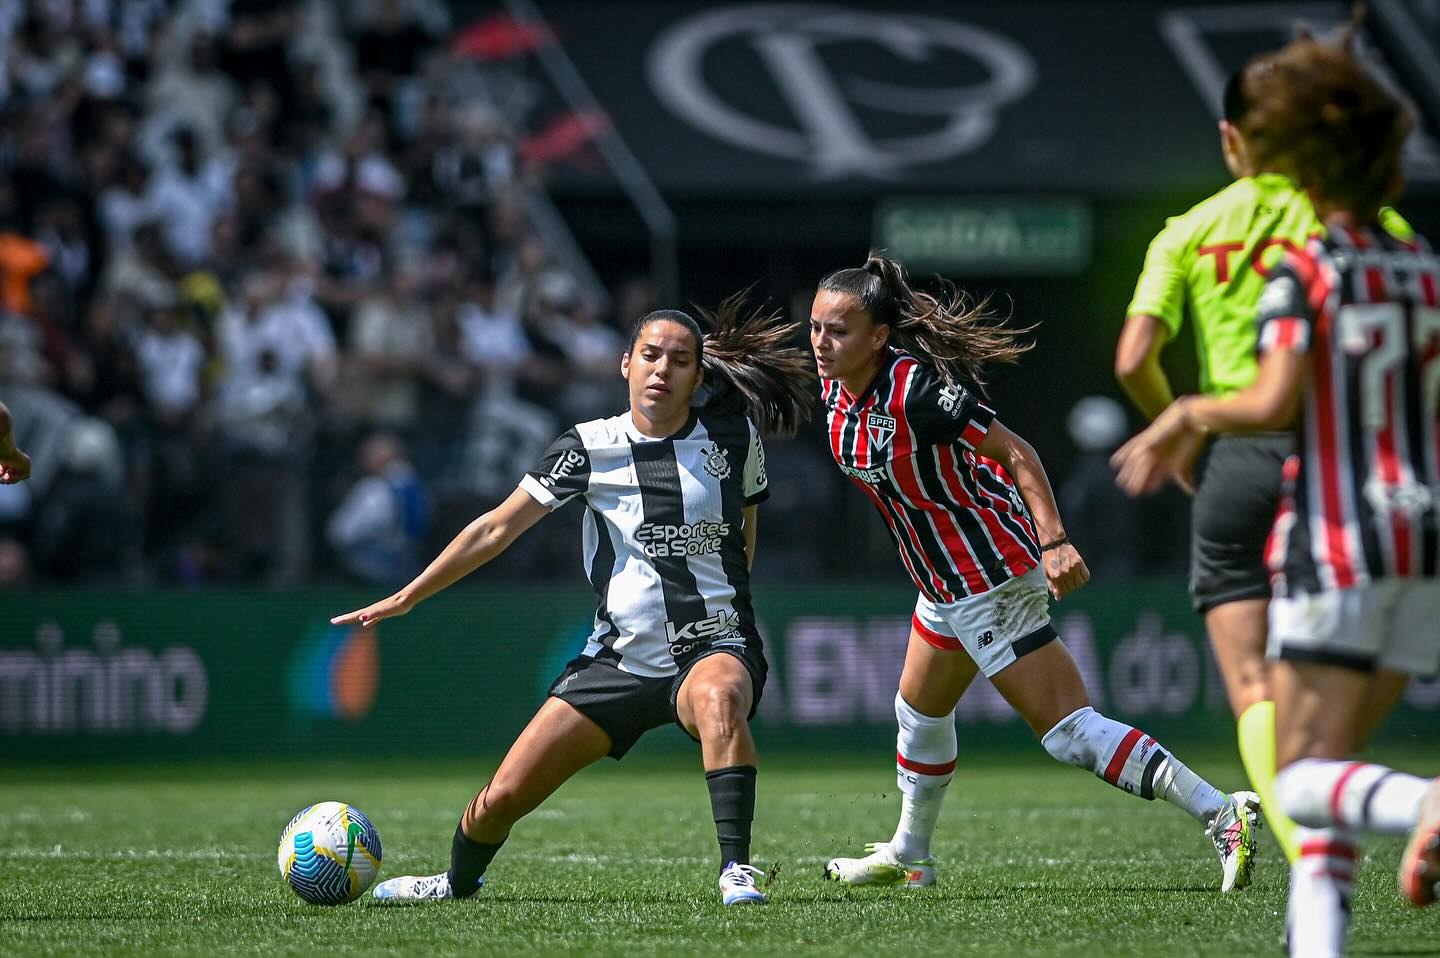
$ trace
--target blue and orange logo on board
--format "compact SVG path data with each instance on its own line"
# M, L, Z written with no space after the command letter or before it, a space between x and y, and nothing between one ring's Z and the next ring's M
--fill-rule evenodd
M291 707L298 713L311 717L357 720L367 716L374 705L379 683L379 647L376 627L336 626L326 624L310 630L296 650L288 671L288 688Z

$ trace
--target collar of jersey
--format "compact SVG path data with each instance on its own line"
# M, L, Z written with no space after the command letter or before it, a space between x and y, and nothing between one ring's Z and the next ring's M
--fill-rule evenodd
M630 410L622 414L623 426L627 438L632 442L667 442L685 438L693 431L698 422L698 416L693 407L685 423L674 433L665 437L651 437L641 433L635 425Z
M1292 192L1299 192L1299 188L1291 178L1283 173L1272 171L1265 171L1253 175L1252 180L1263 187L1287 189Z

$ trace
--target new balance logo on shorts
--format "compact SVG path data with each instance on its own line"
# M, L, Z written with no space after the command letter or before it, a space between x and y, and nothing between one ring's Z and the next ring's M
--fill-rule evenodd
M987 647L993 643L994 639L993 631L987 629L977 637L977 647L982 649Z

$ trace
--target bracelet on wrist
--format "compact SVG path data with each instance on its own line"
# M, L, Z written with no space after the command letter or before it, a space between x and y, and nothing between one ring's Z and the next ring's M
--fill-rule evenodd
M1071 543L1067 535L1062 537L1041 545L1040 550L1042 553Z

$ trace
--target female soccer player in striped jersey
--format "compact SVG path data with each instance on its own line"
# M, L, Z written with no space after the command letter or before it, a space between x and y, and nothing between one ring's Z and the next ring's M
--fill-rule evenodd
M1257 370L1255 306L1264 282L1287 251L1296 250L1324 230L1304 192L1281 170L1269 139L1257 135L1257 107L1275 67L1272 52L1255 57L1230 79L1224 91L1220 138L1222 155L1236 182L1169 222L1150 244L1116 351L1115 366L1118 379L1147 419L1156 417L1174 398L1159 355L1187 317L1194 327L1201 393L1224 396L1250 385ZM1279 499L1281 465L1295 447L1289 432L1216 436L1197 470L1193 490L1190 588L1193 604L1202 615L1236 722L1240 755L1279 844L1292 862L1296 853L1293 826L1276 805L1274 708L1265 660L1266 608L1270 593L1263 557L1264 540ZM1385 210L1384 221L1397 235L1409 235L1409 226L1392 210Z
M470 897L482 886L483 874L514 826L576 772L607 755L619 759L646 731L674 722L699 741L720 845L722 901L726 904L765 902L748 859L756 789L756 749L748 727L768 672L750 599L749 571L756 547L756 506L768 493L760 431L790 434L807 415L814 378L803 350L786 345L788 330L757 314L741 322L737 297L722 305L709 338L689 315L675 310L652 311L635 322L620 368L629 386L630 409L619 416L579 424L563 434L505 502L469 525L414 581L389 598L331 621L366 625L404 613L495 557L550 511L579 496L586 505L582 554L599 603L589 643L552 683L548 698L511 748L491 780L467 807L453 836L450 869L434 876L393 878L375 887L375 898L405 900Z
M1122 486L1133 494L1188 477L1206 433L1291 429L1300 452L1285 463L1283 495L1265 553L1273 578L1268 647L1276 699L1279 801L1298 826L1299 856L1292 867L1288 927L1289 949L1294 956L1334 956L1342 951L1356 867L1355 832L1412 833L1400 867L1401 891L1414 905L1431 905L1440 890L1440 783L1346 758L1360 750L1413 674L1433 674L1440 665L1440 307L1440 262L1422 237L1398 240L1380 227L1380 204L1399 191L1401 147L1413 123L1407 109L1344 49L1305 39L1281 49L1263 83L1254 121L1272 154L1307 191L1328 231L1276 267L1258 300L1260 364L1254 383L1235 394L1179 399L1115 456Z
M1057 760L1088 769L1111 784L1144 799L1164 798L1203 822L1221 857L1223 891L1248 883L1254 846L1254 795L1222 793L1201 779L1152 738L1091 709L1078 668L1049 623L1047 592L1059 600L1085 583L1088 569L1064 530L1047 477L1034 448L998 421L979 395L985 363L1014 360L1026 348L979 307L969 308L951 283L938 298L912 289L900 264L873 253L863 267L836 271L822 280L811 310L810 333L829 417L829 441L834 460L880 511L919 594L895 707L898 722L897 779L903 800L899 826L891 841L870 844L866 857L833 859L826 875L844 883L918 887L937 878L929 848L943 797L957 764L954 706L982 670Z

